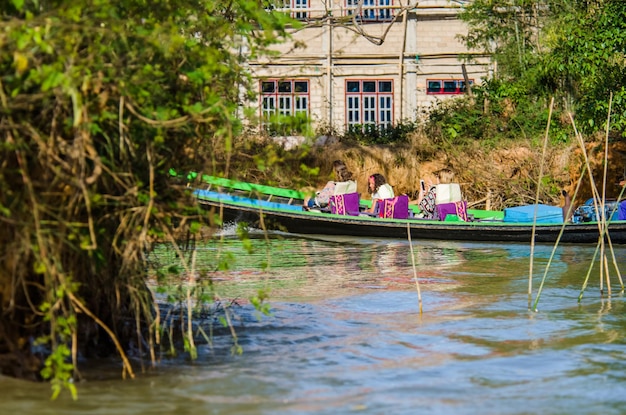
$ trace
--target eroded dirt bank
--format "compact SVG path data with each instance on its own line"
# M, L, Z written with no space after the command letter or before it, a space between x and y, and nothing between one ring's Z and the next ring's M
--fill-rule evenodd
M370 174L378 172L384 175L397 193L406 193L413 196L418 188L420 178L428 182L434 180L433 172L445 167L453 170L470 205L481 208L499 209L509 206L534 203L537 197L537 184L542 176L538 202L561 206L563 202L560 190L566 189L572 196L582 176L582 183L574 204L580 204L592 195L589 172L585 168L587 158L596 185L602 195L604 179L604 165L605 151L603 142L588 143L584 151L577 145L544 148L524 143L517 143L497 149L474 145L443 150L427 144L422 145L418 142L402 147L380 147L347 145L339 143L313 149L311 156L313 162L320 166L319 181L311 185L323 186L329 176L333 159L342 159L355 174L360 194L367 195L367 178ZM626 174L626 142L610 143L607 159L606 182L606 197L617 197L621 189L618 183Z

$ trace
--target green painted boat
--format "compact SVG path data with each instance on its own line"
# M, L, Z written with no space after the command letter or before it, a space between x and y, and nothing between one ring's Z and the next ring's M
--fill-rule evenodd
M507 222L504 212L468 209L471 221L461 221L452 215L450 220L441 221L416 218L398 219L372 217L368 215L341 215L320 211L307 211L302 208L303 193L296 190L253 184L209 176L202 176L202 184L194 192L200 204L207 209L221 216L224 223L233 222L247 222L249 226L307 235L336 235L362 237L398 238L407 239L410 233L411 240L445 240L491 242L529 242L548 243L568 243L585 244L598 243L601 234L615 244L626 244L626 221L611 220L605 229L599 222L563 223L562 219L551 222L529 221Z

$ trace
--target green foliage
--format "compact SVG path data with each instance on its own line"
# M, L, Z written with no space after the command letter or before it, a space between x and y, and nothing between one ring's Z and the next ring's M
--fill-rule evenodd
M57 285L56 289L48 291L49 299L38 306L45 319L43 320L53 325L50 334L42 335L36 339L35 344L40 345L50 345L52 350L46 358L40 373L43 379L50 381L52 390L52 398L56 399L63 389L69 390L73 399L77 399L77 390L73 380L74 367L71 361L71 349L72 337L77 328L77 318L73 312L66 314L58 314L56 310L61 304L70 304L70 297L79 291L79 285L68 280L65 284ZM44 269L39 269L38 273L44 273Z
M237 222L237 235L242 242L242 245L247 252L247 253L251 254L253 251L252 245L249 236L249 230L246 222Z
M491 128L491 118L487 117L482 117L482 111L470 102L464 99L454 99L435 103L428 111L429 115L425 123L425 131L429 137L436 142L449 141L453 142L464 139L471 139L488 138L493 135Z
M45 361L45 365L41 372L43 378L50 381L52 390L52 399L56 399L64 389L69 390L73 399L77 400L77 389L74 383L72 376L74 369L73 365L68 361L71 361L71 352L67 344L60 344L47 357Z
M252 91L250 75L239 52L244 49L253 58L269 53L268 47L286 37L285 26L291 21L284 13L267 13L257 0L212 1L164 0L149 8L144 0L54 0L14 0L0 4L3 25L0 31L0 160L0 221L3 227L0 239L0 286L9 286L17 274L21 282L11 294L11 301L3 302L0 325L5 328L0 349L21 351L26 357L30 351L22 346L26 337L45 339L50 350L43 375L57 385L73 390L71 365L67 347L74 336L78 339L77 350L85 350L106 332L117 346L107 352L121 355L126 375L134 375L124 352L133 344L142 344L137 335L154 336L152 297L145 285L145 254L155 241L165 238L176 244L177 233L193 237L203 223L184 185L172 185L168 171L202 171L221 155L226 159L243 124L239 117L240 91ZM47 311L44 319L38 310L45 305ZM95 320L99 330L92 329Z
M392 126L382 127L371 124L363 125L351 125L341 139L348 141L353 141L365 145L383 145L395 143L406 143L410 134L414 133L418 127L416 122L406 120L403 122L399 122Z
M465 44L471 49L483 50L492 55L498 63L498 76L511 81L522 77L528 68L532 66L536 59L536 53L541 47L538 34L543 24L543 19L546 12L550 13L552 6L559 1L541 0L474 0L465 7L460 15L461 19L471 24L469 34L461 37Z
M534 111L534 102L542 104L551 98L555 98L557 112L575 113L579 130L589 133L605 128L611 97L613 97L612 107L611 130L624 136L626 129L626 65L623 52L626 47L626 2L619 0L475 0L467 6L460 16L469 24L470 30L462 39L468 47L489 53L495 63L492 80L498 83L486 85L489 95L503 96L502 85L506 85L506 94L519 115L514 121L532 118ZM567 127L558 126L558 141L564 141Z
M576 7L572 6L568 13L564 13L558 21L560 30L553 39L551 53L545 57L545 68L558 75L558 80L567 90L576 102L576 115L580 122L580 128L587 132L605 129L610 100L612 95L612 109L611 130L620 132L623 138L626 133L626 63L623 58L626 47L626 3L618 0L578 2Z
M311 125L311 121L306 113L297 113L293 115L289 115L275 114L267 120L265 120L266 124L265 130L266 130L270 137L279 136L291 136L293 135L310 137L314 134Z
M452 144L475 140L486 142L503 140L530 139L543 136L549 119L549 102L545 99L520 94L516 86L496 79L488 80L481 86L474 88L472 98L465 97L438 102L429 111L429 116L425 123L425 131L433 140ZM566 143L573 133L570 127L560 121L560 111L554 111L552 117L549 134L552 143Z
M259 289L256 296L255 296L250 299L252 304L258 312L262 314L267 316L271 315L271 309L269 303L266 302L269 298L269 290Z
M316 129L316 133L315 131L316 136L338 137L340 134L336 127L329 123L323 122L321 122L317 124Z

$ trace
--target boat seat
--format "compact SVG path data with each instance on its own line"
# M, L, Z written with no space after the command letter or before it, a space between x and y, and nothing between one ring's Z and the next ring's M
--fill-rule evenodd
M357 185L356 181L352 180L348 180L350 181L340 182L336 182L333 194L336 195L348 194L357 192Z
M467 201L460 201L458 202L454 202L438 204L436 205L437 215L439 220L444 221L448 215L456 215L459 220L468 222L467 205Z
M355 192L356 193L350 193L330 196L329 201L330 210L332 214L359 216L359 206L360 194Z
M383 199L378 201L378 213L379 217L386 218L407 219L409 216L409 199L407 195L400 195L393 198L387 199Z
M458 202L462 201L462 196L460 186L458 183L451 183L447 184L436 184L435 203L436 205L441 204L451 203Z

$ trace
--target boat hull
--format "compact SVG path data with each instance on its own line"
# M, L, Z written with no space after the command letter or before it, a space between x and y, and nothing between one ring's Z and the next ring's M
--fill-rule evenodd
M223 200L199 199L201 205L221 216L224 222L248 222L250 226L299 234L337 235L359 237L374 237L408 239L408 231L412 240L442 240L492 242L531 242L534 233L534 242L545 243L563 243L586 244L598 242L600 233L598 223L569 224L557 224L507 223L499 221L451 222L417 219L389 219L354 216L335 215L326 213L304 211L297 207L287 210L270 206L248 205L244 203L233 203ZM608 238L613 244L626 244L626 221L610 222L608 229Z

